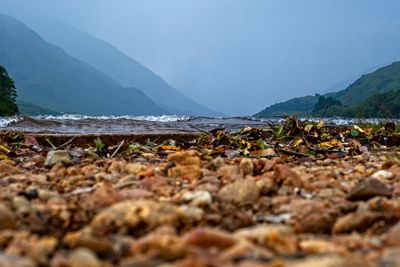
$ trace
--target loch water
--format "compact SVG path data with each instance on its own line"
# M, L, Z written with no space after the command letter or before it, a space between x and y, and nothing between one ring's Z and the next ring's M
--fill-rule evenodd
M72 115L63 115L59 116L35 116L31 117L25 116L0 117L0 130L12 130L30 133L49 133L72 134L117 134L178 133L208 131L217 128L222 128L228 131L232 132L240 130L246 127L263 128L269 125L283 122L282 118L263 119L250 117L237 117L217 118L182 116L173 115L155 116L94 116ZM324 120L326 124L335 125L346 125L360 123L359 119L330 118ZM383 121L379 119L369 119L362 122L379 123ZM319 118L311 118L312 121L319 121Z

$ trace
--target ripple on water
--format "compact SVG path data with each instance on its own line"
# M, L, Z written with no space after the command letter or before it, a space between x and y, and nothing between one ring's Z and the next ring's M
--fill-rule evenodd
M270 124L282 123L283 119L281 118L261 119L252 117L236 117L218 118L196 117L172 115L154 116L91 116L71 114L56 116L38 116L30 117L24 116L0 117L0 129L15 130L25 132L33 132L75 134L113 134L120 133L124 134L139 133L167 133L207 131L216 128L224 128L228 131L236 131L248 127L262 128ZM359 123L361 119L329 118L323 119L327 125L351 125ZM387 120L381 119L363 119L362 122L369 123L380 123ZM319 118L309 118L306 120L316 122L320 120Z

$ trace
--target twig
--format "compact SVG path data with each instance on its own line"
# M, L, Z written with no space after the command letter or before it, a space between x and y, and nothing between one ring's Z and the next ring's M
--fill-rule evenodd
M125 141L124 139L113 153L111 156L112 159L118 152L121 148L125 142Z
M76 136L70 139L70 140L63 144L55 148L58 149L62 148L68 145L73 142L76 138Z
M188 126L196 130L206 134L209 134L209 132L207 132L193 125L189 124L187 124Z
M300 157L310 157L306 154L297 152L281 149L277 149L278 151L283 153L285 154L292 155Z
M57 148L49 139L45 139L51 146L52 148L56 150Z

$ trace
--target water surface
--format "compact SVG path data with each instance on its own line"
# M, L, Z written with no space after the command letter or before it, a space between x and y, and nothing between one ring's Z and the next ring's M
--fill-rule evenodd
M30 133L52 133L75 134L117 134L178 133L206 131L217 128L223 128L229 131L237 131L247 127L263 128L271 124L276 124L283 120L279 118L273 119L259 119L251 117L240 117L218 118L196 117L171 115L157 116L94 116L72 115L63 115L61 116L42 116L30 117L24 116L0 117L0 130L13 130ZM326 124L337 125L346 125L359 123L359 119L330 118L332 119L325 119ZM363 122L378 123L382 121L378 119L368 119ZM319 118L314 118L313 121L319 121Z

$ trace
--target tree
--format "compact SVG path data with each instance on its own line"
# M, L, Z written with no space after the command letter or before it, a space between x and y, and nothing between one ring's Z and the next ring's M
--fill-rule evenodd
M332 97L329 97L319 96L319 99L313 110L312 114L315 116L325 116L329 115L329 112L331 108L337 107L341 107L342 105L342 103L338 100Z
M19 112L18 111L18 107L16 103L16 99L17 95L15 86L13 80L9 77L7 72L5 68L1 66L0 67L0 116L7 116L14 115Z

